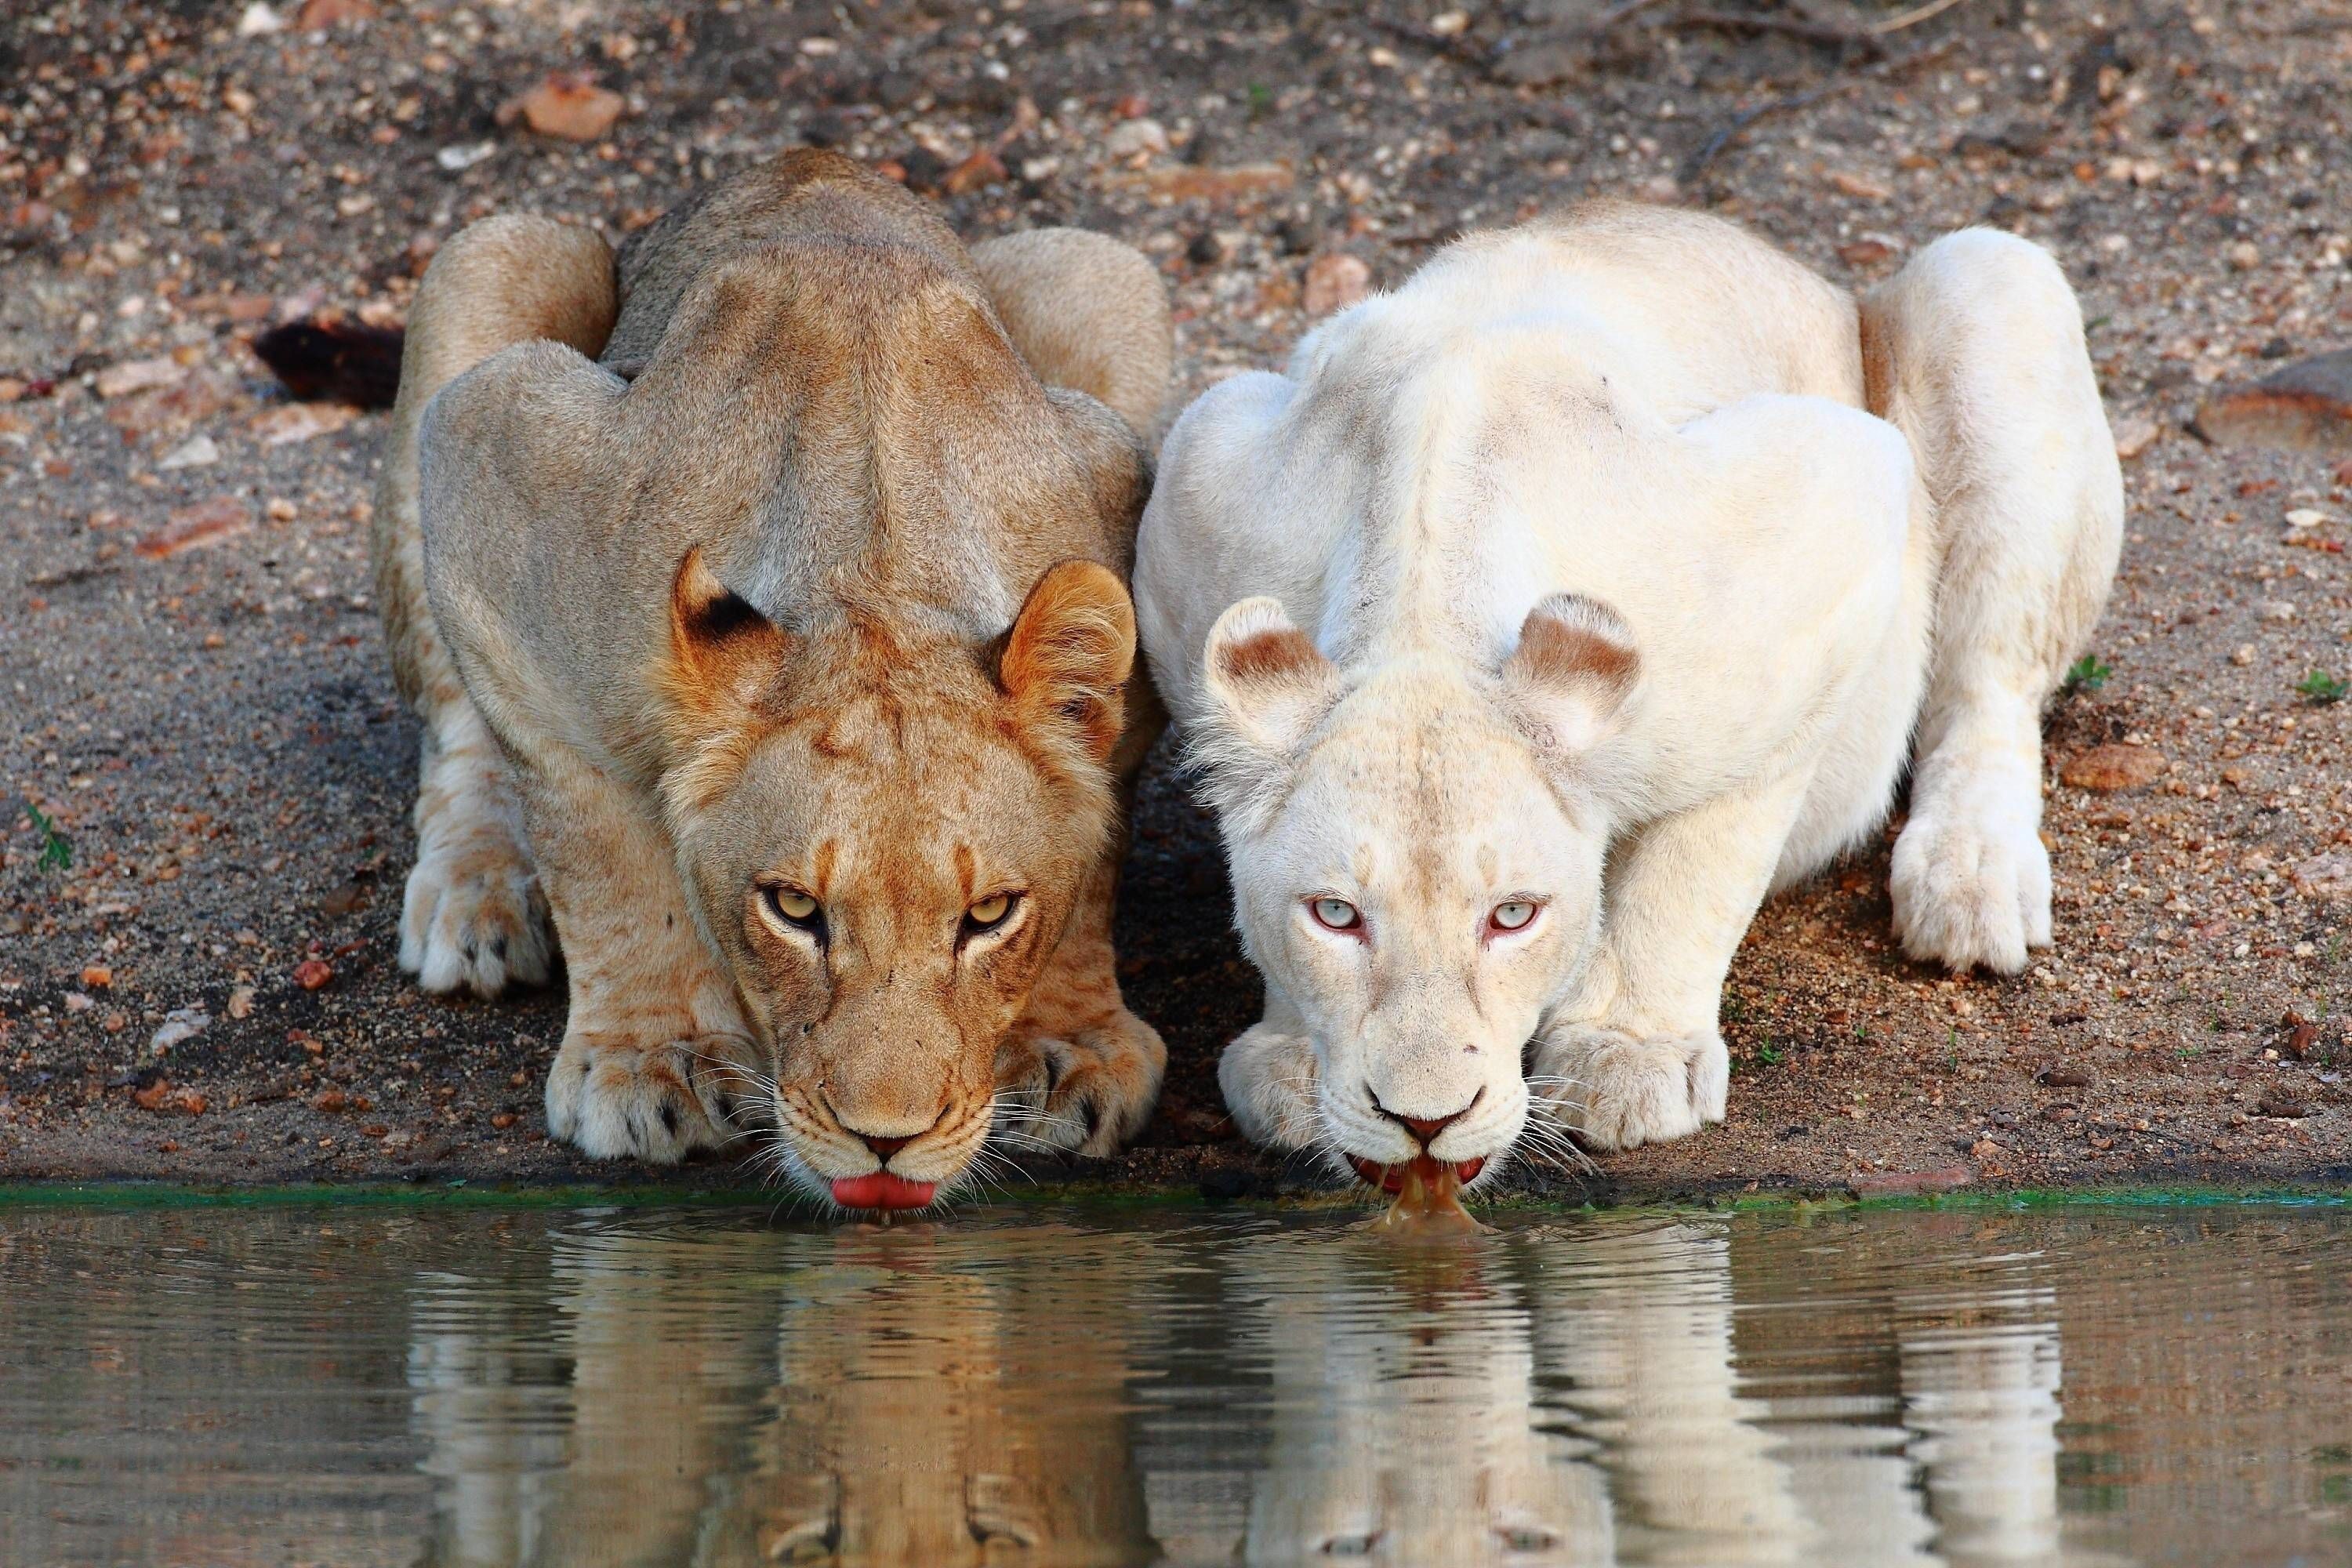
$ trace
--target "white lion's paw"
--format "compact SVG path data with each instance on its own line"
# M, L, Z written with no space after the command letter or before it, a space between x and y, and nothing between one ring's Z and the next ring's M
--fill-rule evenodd
M750 1064L751 1043L738 1037L709 1036L648 1044L633 1038L569 1033L550 1071L544 1100L550 1134L597 1159L632 1158L656 1164L675 1164L698 1150L720 1148L750 1120L746 1113L757 1100L760 1076Z
M547 908L533 865L520 847L508 837L483 836L458 847L426 850L407 879L401 926L399 965L417 976L421 989L436 994L467 989L485 998L495 997L509 985L537 985L549 979L555 948Z
M1311 1044L1306 1037L1280 1032L1261 1022L1230 1042L1219 1061L1218 1080L1222 1094L1239 1131L1253 1143L1278 1151L1304 1150L1316 1146L1320 1137L1317 1065Z
M1596 1026L1578 1025L1558 1027L1540 1039L1532 1073L1562 1121L1586 1146L1606 1152L1685 1137L1724 1117L1729 1073L1728 1049L1714 1029L1681 1037L1646 1039Z
M1016 1124L1017 1142L1100 1157L1115 1154L1141 1131L1156 1105L1165 1066L1166 1049L1155 1029L1123 1009L1101 1025L1070 1032L1070 1037L1034 1037L1009 1043L1000 1057L999 1086L1002 1120Z
M2001 823L1937 815L1915 815L1902 831L1894 852L1890 885L1895 929L1909 956L1964 972L1977 965L2002 973L2015 973L2026 965L2029 948L2050 945L2052 883L2048 853L2030 822Z

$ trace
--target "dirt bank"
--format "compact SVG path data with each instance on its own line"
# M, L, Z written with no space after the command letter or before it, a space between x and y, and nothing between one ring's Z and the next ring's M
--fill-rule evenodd
M1825 4L1731 28L1684 10L1542 0L1496 8L1140 4L571 5L290 0L281 8L38 0L1 31L0 240L0 1176L157 1176L216 1181L602 1174L543 1141L538 1077L562 1030L561 998L456 1005L422 999L393 963L416 735L394 700L368 597L365 510L384 418L286 400L245 347L267 321L323 309L397 322L431 247L474 216L527 207L625 232L700 176L805 140L894 164L974 236L1046 222L1092 224L1146 247L1175 290L1185 392L1279 354L1318 310L1405 274L1446 236L1596 191L1681 201L1741 217L1841 280L1864 285L1948 228L1989 222L2049 244L2078 284L2127 466L2130 538L2096 658L2112 673L2053 712L2048 826L2060 884L2056 950L2017 981L1953 980L1890 949L1884 848L1766 910L1731 977L1725 1011L1738 1069L1724 1128L1602 1163L1610 1191L1843 1184L1850 1175L1943 1170L1981 1184L2352 1176L2351 1050L2340 1020L2352 879L2343 705L2325 678L2352 678L2352 469L2336 458L2206 446L2185 424L2210 390L2352 340L2352 13L2315 5L1974 1L1877 37L1858 31L1896 11ZM1150 1183L1260 1166L1231 1142L1213 1079L1213 1052L1256 1015L1257 984L1227 931L1225 876L1205 821L1164 769L1148 785L1121 918L1126 985L1174 1053L1166 1104L1123 1173ZM540 134L500 105L569 69L593 79L555 94L582 142Z

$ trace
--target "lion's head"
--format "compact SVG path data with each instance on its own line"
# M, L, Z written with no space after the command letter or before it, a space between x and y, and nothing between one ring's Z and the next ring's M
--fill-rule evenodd
M824 630L795 634L765 619L689 552L674 582L669 654L658 679L667 761L658 789L689 904L727 965L764 1056L781 1168L804 1186L848 1207L920 1207L964 1173L996 1120L997 1058L1112 830L1117 797L1108 760L1123 731L1136 633L1129 594L1115 573L1092 562L1066 562L1044 573L1004 636L980 650L946 633L922 640L852 612Z
M1522 1048L1587 960L1598 931L1609 817L1584 774L1584 759L1616 727L1639 670L1630 632L1617 614L1586 598L1554 594L1528 614L1513 653L1492 672L1464 672L1441 660L1404 658L1352 679L1328 659L1270 597L1232 605L1210 631L1204 666L1205 713L1192 740L1226 840L1244 945L1268 979L1270 1017L1289 1012L1313 1045L1320 1146L1374 1185L1391 1184L1416 1160L1451 1166L1465 1184L1491 1175L1528 1122Z

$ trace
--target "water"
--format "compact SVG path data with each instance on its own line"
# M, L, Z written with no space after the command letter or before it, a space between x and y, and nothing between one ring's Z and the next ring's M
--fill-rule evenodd
M1467 1245L1403 1247L1347 1217L1241 1212L1008 1209L888 1229L769 1228L759 1213L205 1205L104 1211L0 1205L0 1563L16 1564L1202 1563L1357 1556L1401 1563L2352 1563L2352 1210L2262 1207L1790 1214L1713 1218L1507 1216Z

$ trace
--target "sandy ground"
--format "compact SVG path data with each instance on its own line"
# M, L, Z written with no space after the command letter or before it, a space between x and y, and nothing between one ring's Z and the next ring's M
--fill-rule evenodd
M394 697L368 593L365 518L384 416L287 400L246 346L268 321L325 309L397 323L432 246L478 216L528 208L625 232L698 178L803 141L893 163L973 235L1076 221L1136 242L1162 264L1179 308L1183 391L1272 359L1357 278L1394 282L1449 235L1595 192L1683 202L1741 218L1844 283L1868 285L1941 231L1987 222L2048 244L2077 283L2126 464L2131 510L2122 574L2095 649L2111 675L2055 705L2050 724L2058 944L2018 980L1956 979L1905 961L1890 944L1884 847L1762 912L1725 997L1737 1076L1724 1127L1555 1178L1569 1191L1639 1194L1896 1183L1923 1171L1989 1184L2352 1178L2352 1050L2340 1020L2352 887L2343 704L2312 676L2352 677L2351 458L2212 447L2186 429L2208 393L2352 340L2352 6L1974 0L1867 42L1829 36L1898 16L1894 7L1757 8L1763 28L1709 23L1679 1L1622 9L1573 0L1489 6L1102 3L670 5L290 0L285 6L30 0L0 30L0 1176L203 1180L620 1178L544 1141L538 1081L563 1026L560 994L488 1005L423 999L394 963L416 733ZM1154 770L1121 913L1128 994L1171 1045L1170 1091L1141 1152L1097 1174L1231 1190L1297 1183L1234 1143L1213 1086L1213 1053L1255 1015L1258 985L1229 934L1221 857L1179 781ZM619 94L617 123L584 142L499 122L499 107L562 69ZM2098 792L2061 781L2102 745L2111 784ZM669 1180L748 1181L723 1161Z

